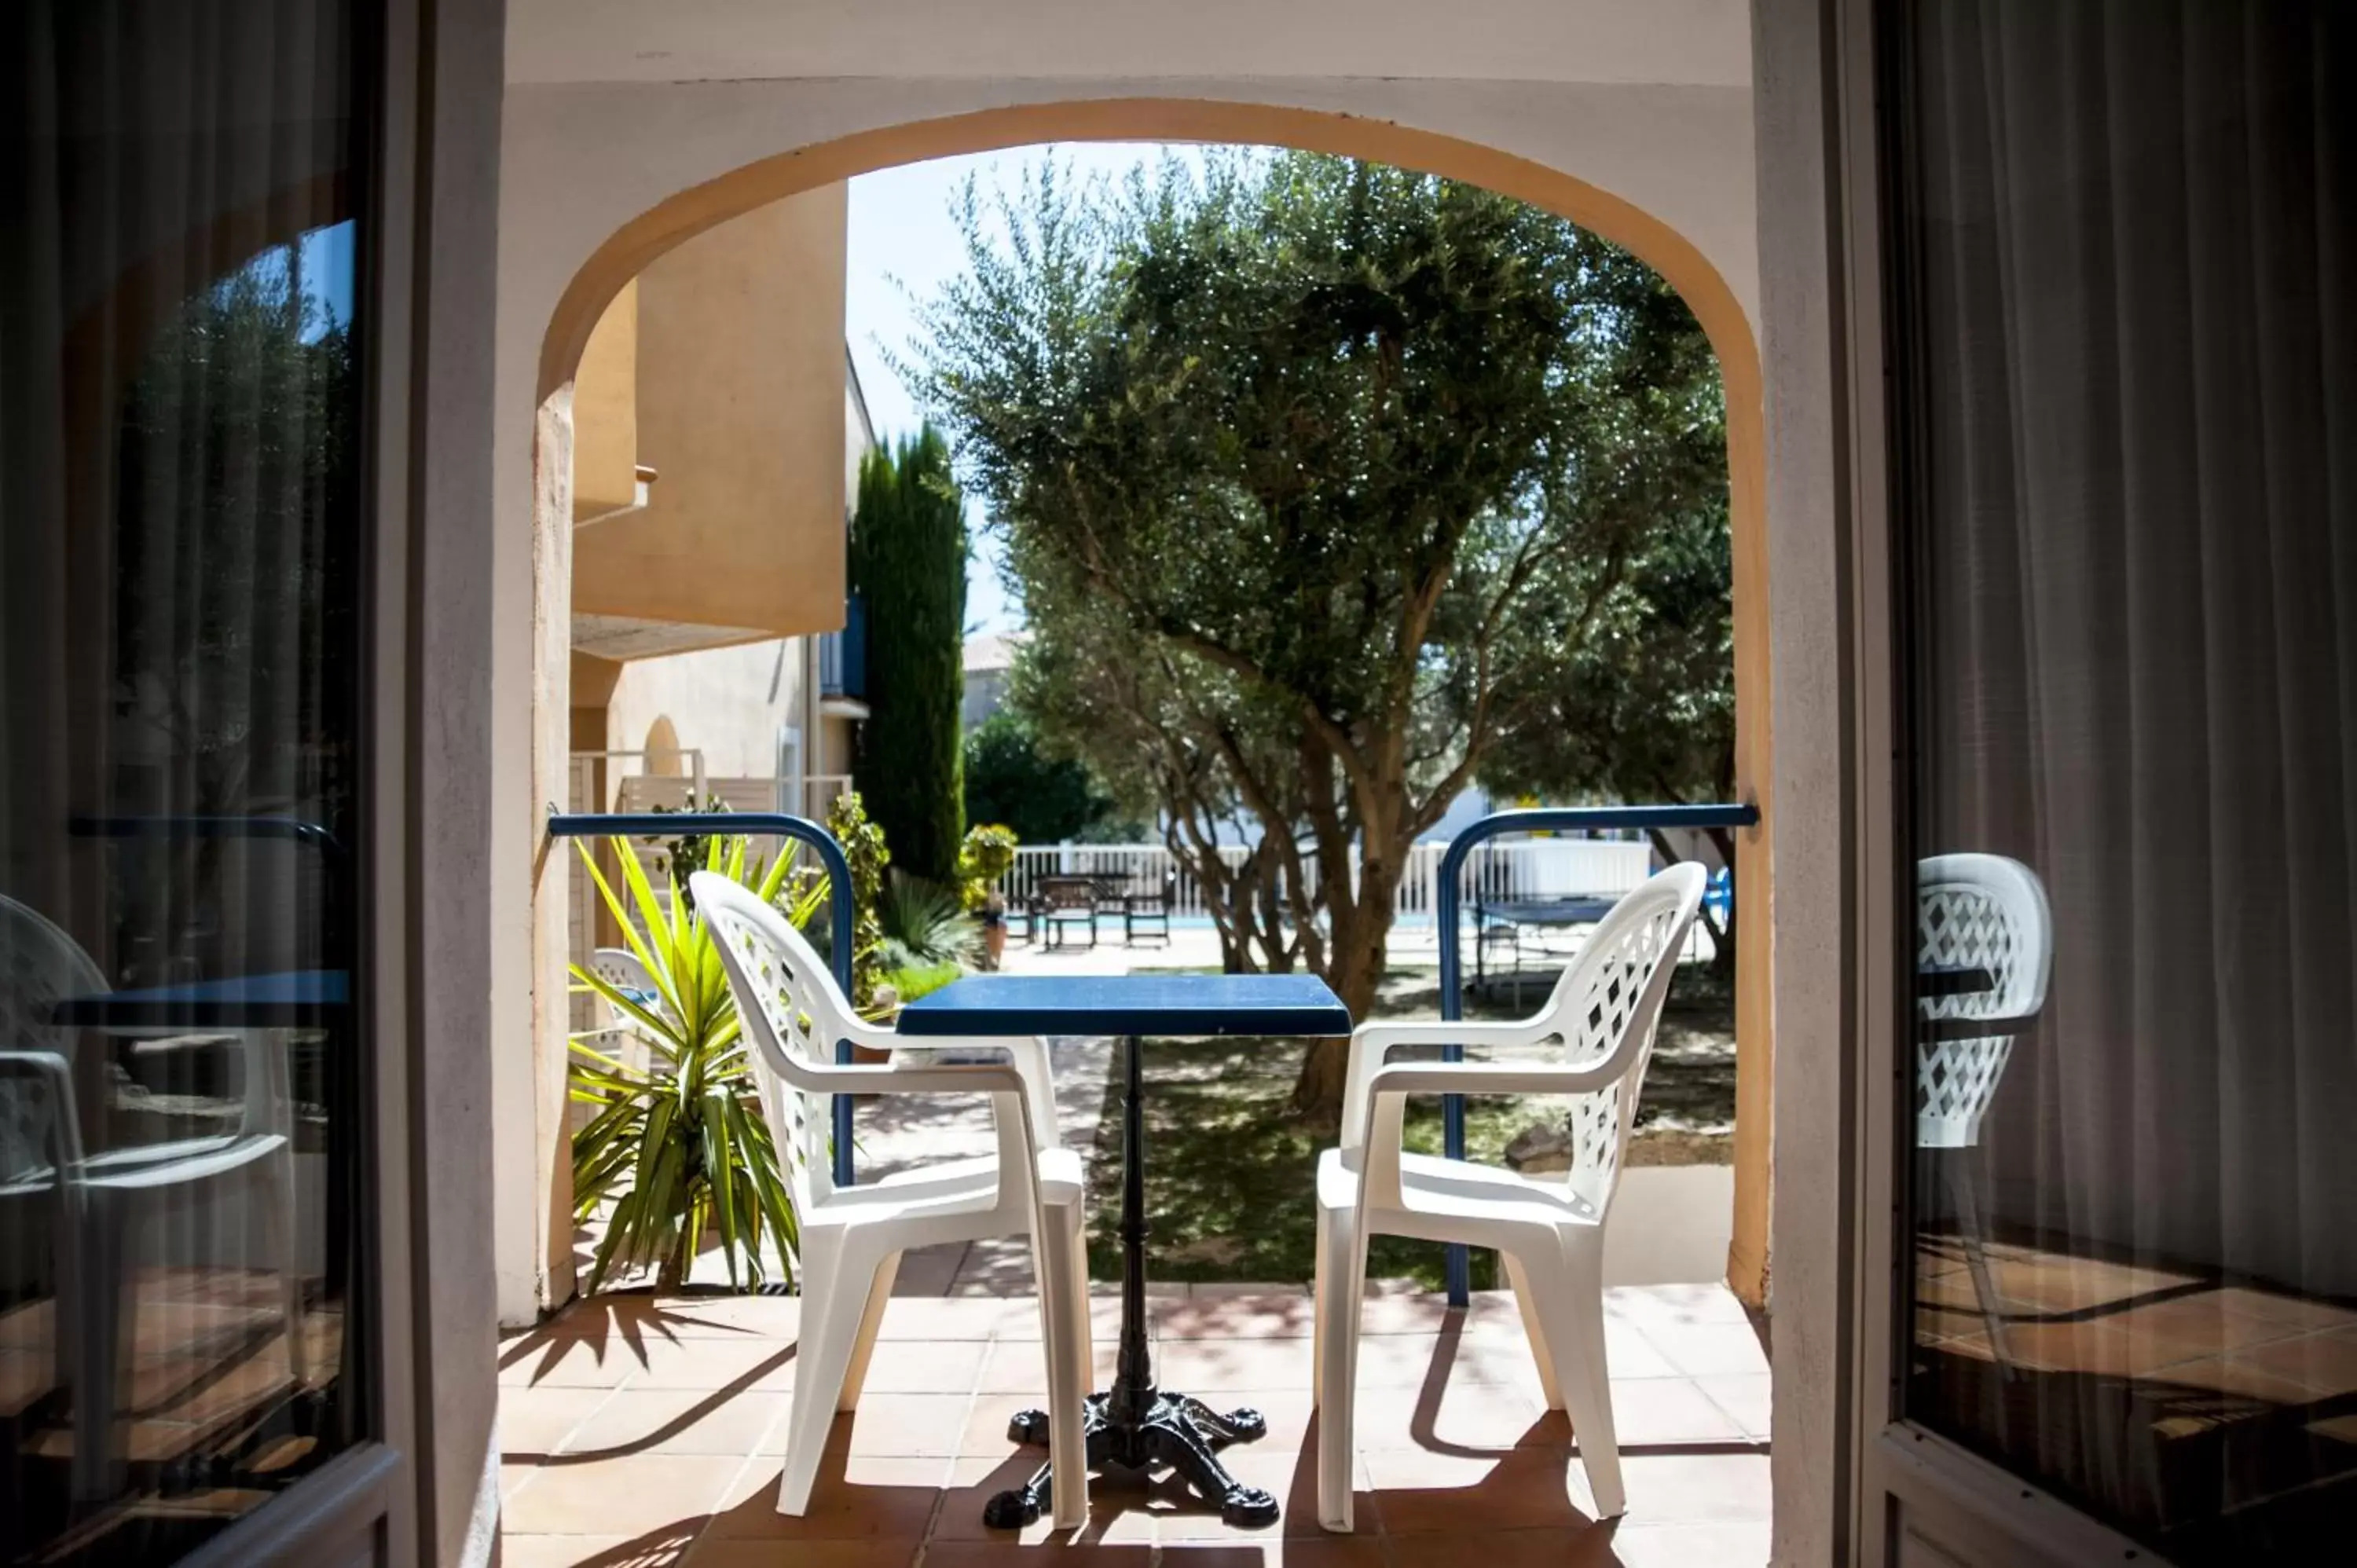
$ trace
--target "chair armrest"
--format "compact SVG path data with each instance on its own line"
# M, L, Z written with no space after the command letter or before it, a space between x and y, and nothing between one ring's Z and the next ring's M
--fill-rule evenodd
M1609 1087L1624 1077L1636 1056L1629 1052L1623 1058L1581 1067L1511 1063L1420 1063L1386 1066L1377 1069L1369 1079L1369 1096L1458 1093L1475 1095L1533 1094L1567 1095L1591 1093Z
M1545 1037L1546 1030L1529 1022L1491 1023L1435 1020L1362 1025L1353 1032L1350 1044L1340 1133L1343 1148L1356 1147L1364 1141L1372 1103L1366 1089L1373 1073L1384 1068L1388 1052L1400 1047L1462 1045L1490 1047L1518 1047Z
M1060 1146L1052 1074L1046 1042L1037 1036L918 1037L894 1036L895 1048L903 1052L1004 1052L1009 1064L1023 1079L1028 1108L1041 1147ZM894 1069L901 1074L919 1069L905 1056Z

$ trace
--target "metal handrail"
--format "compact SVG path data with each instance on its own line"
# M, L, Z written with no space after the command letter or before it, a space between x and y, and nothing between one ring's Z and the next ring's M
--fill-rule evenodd
M651 812L643 813L551 813L546 827L551 837L568 838L608 836L672 838L689 832L701 836L715 833L779 836L806 844L816 852L828 876L832 937L830 961L837 983L847 997L852 993L856 918L849 865L841 845L823 826L808 819L783 813L708 812ZM852 1103L850 1096L838 1094L833 1097L833 1140L834 1181L839 1188L854 1186ZM838 1040L835 1047L837 1062L849 1063L853 1050L848 1041Z
M1749 802L1695 805L1525 809L1492 813L1469 825L1452 840L1437 872L1436 915L1439 950L1442 1018L1446 1021L1460 1020L1463 1009L1459 930L1462 870L1472 851L1482 843L1506 834L1569 831L1748 828L1759 823L1759 809ZM1450 1243L1446 1255L1446 1281L1450 1305L1462 1306L1469 1302L1469 1257L1463 1243ZM1465 1158L1464 1097L1450 1093L1443 1098L1445 1156L1458 1160ZM1462 1060L1462 1045L1444 1046L1444 1061Z

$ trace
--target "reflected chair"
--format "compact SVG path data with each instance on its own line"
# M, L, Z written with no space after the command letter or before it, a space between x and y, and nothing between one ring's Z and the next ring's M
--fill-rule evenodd
M1338 1532L1352 1529L1352 1408L1368 1242L1377 1233L1497 1249L1503 1258L1550 1409L1567 1409L1599 1514L1613 1517L1625 1509L1607 1364L1602 1301L1603 1234L1663 1001L1707 881L1703 866L1688 862L1667 869L1616 903L1562 974L1544 1006L1527 1019L1497 1025L1448 1022L1363 1025L1352 1036L1343 1105L1342 1144L1323 1154L1318 1166L1314 1394L1319 1413L1318 1500L1320 1524ZM1402 1119L1407 1096L1448 1093L1572 1095L1573 1162L1554 1178L1403 1151ZM1453 1044L1498 1049L1544 1047L1550 1060L1386 1063L1393 1049Z
M1981 1125L2018 1035L2032 1025L2042 1009L2051 970L2052 920L2044 888L2030 868L2007 857L1976 852L1931 856L1918 863L1918 975L1979 972L1986 985L1918 997L1917 1148L1944 1153L1936 1157L1995 1359L2010 1371L1997 1292L1988 1266L1975 1187L1964 1152L1978 1147Z
M74 1429L72 1484L77 1499L100 1500L116 1489L112 1426L117 1406L125 1300L134 1293L136 1230L160 1209L193 1201L196 1188L233 1175L258 1181L265 1194L254 1211L281 1265L283 1337L289 1380L303 1381L302 1282L296 1252L292 1100L278 1030L193 1036L156 1028L106 1030L151 1050L218 1047L233 1040L242 1048L242 1111L235 1133L85 1152L71 1065L75 1030L51 1022L59 1002L102 995L111 989L98 966L67 933L36 910L0 895L0 1199L45 1195L59 1206L57 1320L61 1359L70 1365Z
M715 935L753 1060L755 1080L797 1219L802 1312L779 1512L805 1512L834 1414L856 1408L902 1252L911 1248L1019 1234L1031 1236L1046 1350L1054 1520L1062 1529L1086 1520L1083 1403L1092 1369L1081 1155L1058 1144L1047 1045L1035 1037L912 1042L859 1021L827 968L800 932L753 892L707 871L690 878L695 907ZM833 1185L829 1152L834 1094L988 1094L997 1133L996 1155L941 1161L847 1189ZM837 1065L834 1047L841 1040L901 1058L890 1065ZM1004 1063L947 1065L937 1058L953 1052L1001 1055Z

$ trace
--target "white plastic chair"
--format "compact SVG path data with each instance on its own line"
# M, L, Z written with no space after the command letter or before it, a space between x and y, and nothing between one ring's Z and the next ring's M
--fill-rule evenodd
M1083 1229L1083 1167L1078 1152L1059 1146L1046 1043L1032 1037L965 1041L926 1039L921 1058L899 1036L861 1023L817 953L780 914L741 886L709 872L690 877L696 910L713 929L756 1064L755 1078L798 1219L802 1315L779 1512L804 1513L834 1413L855 1409L902 1252L909 1248L1017 1234L1031 1236L1047 1354L1053 1520L1059 1529L1077 1528L1088 1517L1083 1404L1092 1367ZM996 1155L923 1166L846 1189L834 1187L829 1153L832 1095L988 1093L998 1136ZM834 1046L839 1040L901 1056L897 1065L837 1065ZM925 1058L945 1049L1002 1053L1006 1064L947 1065Z
M113 1491L113 1420L115 1412L123 1305L131 1289L132 1241L136 1228L162 1205L187 1200L196 1185L239 1174L260 1181L266 1194L255 1211L281 1263L283 1337L288 1378L298 1384L307 1373L301 1337L302 1283L296 1246L291 1093L277 1031L188 1036L160 1029L111 1029L111 1034L206 1047L236 1039L243 1057L243 1108L236 1133L86 1153L82 1146L70 1059L74 1031L51 1022L58 1002L108 993L105 976L70 935L37 911L0 895L0 1199L49 1194L59 1203L59 1341L71 1365L74 1419L73 1488L81 1499L102 1498Z
M1318 1494L1320 1523L1330 1531L1352 1529L1352 1404L1369 1238L1386 1234L1494 1248L1503 1256L1550 1409L1567 1409L1599 1514L1616 1516L1626 1508L1610 1402L1602 1315L1602 1236L1664 996L1707 881L1705 868L1690 862L1669 868L1621 899L1594 929L1537 1015L1511 1024L1445 1022L1363 1025L1351 1038L1340 1145L1321 1156L1318 1171L1315 1391L1319 1415ZM1574 1161L1562 1177L1549 1178L1402 1151L1400 1132L1406 1096L1450 1093L1573 1095ZM1560 1063L1506 1061L1385 1064L1393 1049L1418 1046L1526 1047L1560 1041Z
M2044 1004L2052 964L2052 918L2042 884L2027 865L2007 857L1977 852L1929 856L1919 863L1917 967L1979 969L1990 977L1988 988L1919 998L1919 1012L1926 1026L1917 1037L1918 1148L1953 1152L1976 1148L1983 1121L2018 1035L2033 1024ZM1975 1191L1960 1154L1952 1153L1939 1163L1995 1359L2010 1372L1998 1296L1988 1268ZM1960 1032L1955 1020L1969 1020L1972 1033Z

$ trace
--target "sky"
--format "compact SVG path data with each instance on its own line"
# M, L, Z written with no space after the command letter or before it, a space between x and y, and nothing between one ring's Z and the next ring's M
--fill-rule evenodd
M1099 174L1116 182L1139 163L1157 163L1166 149L1155 144L1083 144L1051 147L1033 146L904 166L854 178L850 186L846 259L846 337L877 437L886 442L916 430L924 412L886 361L887 352L907 359L917 329L913 305L937 295L943 283L963 270L964 251L952 209L966 177L974 176L986 205L993 189L1018 190L1026 175L1050 156L1082 180ZM1020 613L998 583L998 550L977 505L970 501L967 516L976 552L969 569L967 615L969 634L1004 632L1020 627Z

